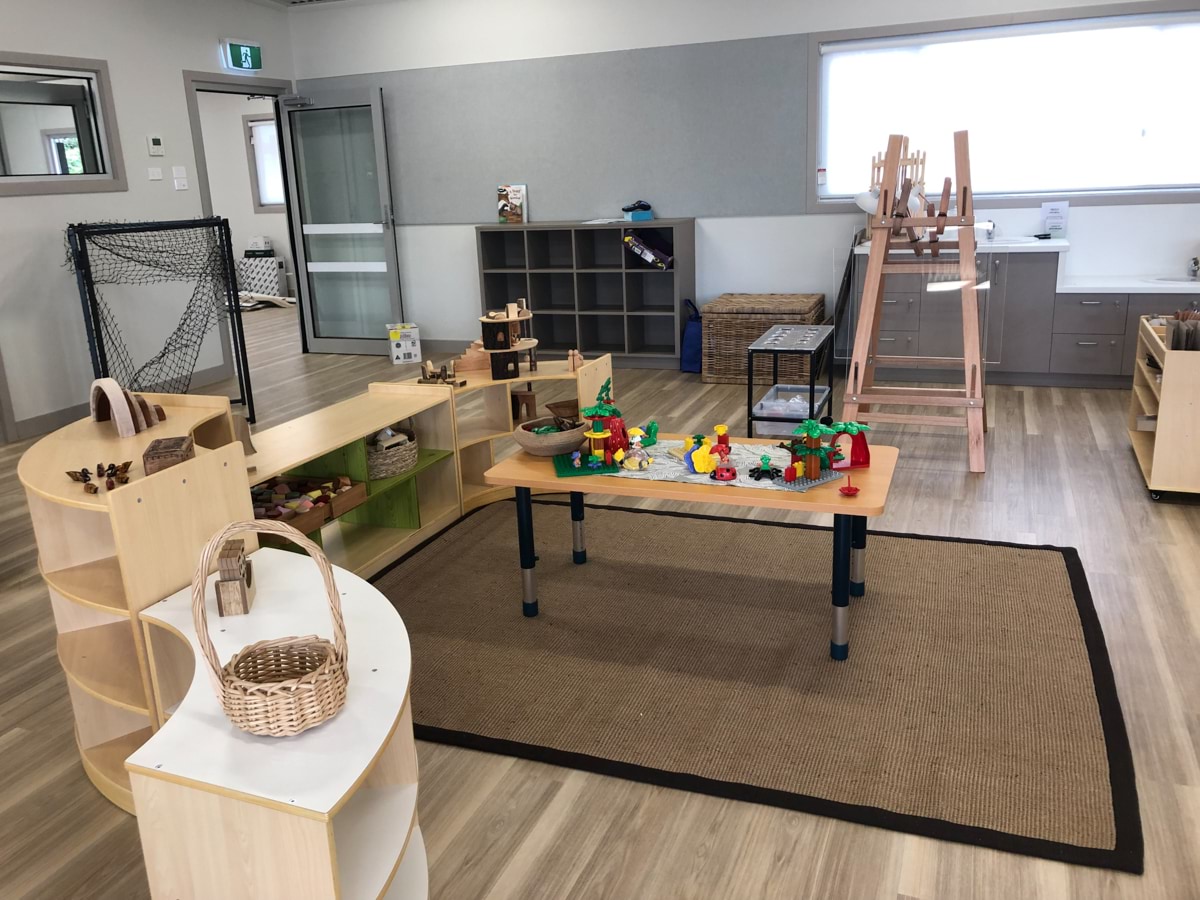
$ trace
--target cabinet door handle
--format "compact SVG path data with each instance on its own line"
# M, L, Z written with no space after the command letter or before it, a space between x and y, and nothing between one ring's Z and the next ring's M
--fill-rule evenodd
M1095 306L1101 305L1102 301L1093 301L1081 300L1080 305Z
M1077 345L1084 347L1098 346L1098 342L1077 341Z
M895 342L897 339L893 337L880 337L878 342Z
M893 299L889 300L886 299L881 302L884 304L893 304L898 303L898 300Z

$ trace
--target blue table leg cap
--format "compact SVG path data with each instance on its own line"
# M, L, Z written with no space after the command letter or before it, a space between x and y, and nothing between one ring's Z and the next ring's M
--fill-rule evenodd
M528 617L537 617L539 610L537 601L531 602L523 602L522 607L523 616Z
M573 550L573 562L576 564L584 564L587 560L587 555L586 550L581 550L577 551Z
M848 644L836 644L831 641L830 648L830 655L833 660L842 661L848 659Z
M849 588L850 596L859 597L865 596L865 583L861 582L851 582Z

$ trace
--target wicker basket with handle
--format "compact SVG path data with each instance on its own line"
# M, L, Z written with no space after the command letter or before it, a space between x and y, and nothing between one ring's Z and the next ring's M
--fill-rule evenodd
M234 725L252 734L281 737L296 735L337 715L345 703L348 681L347 649L339 596L330 563L317 544L286 523L260 520L233 523L212 537L203 549L192 581L192 607L197 639L211 673L222 708ZM333 642L315 635L271 639L252 644L239 651L222 667L209 634L205 598L208 574L215 558L227 540L243 532L269 533L284 536L309 553L316 563L329 604L333 628Z

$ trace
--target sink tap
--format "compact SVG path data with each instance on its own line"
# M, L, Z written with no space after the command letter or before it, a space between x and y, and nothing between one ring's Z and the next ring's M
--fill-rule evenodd
M1188 268L1188 277L1193 280L1200 279L1200 257L1193 257L1190 262Z
M990 242L994 240L996 229L996 224L993 220L986 223L985 232L988 241Z

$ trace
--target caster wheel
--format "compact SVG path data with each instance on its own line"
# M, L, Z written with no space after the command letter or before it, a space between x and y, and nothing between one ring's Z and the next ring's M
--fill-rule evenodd
M1161 500L1162 494L1158 492L1151 491L1149 495L1152 500L1156 502Z

